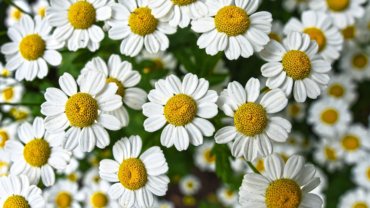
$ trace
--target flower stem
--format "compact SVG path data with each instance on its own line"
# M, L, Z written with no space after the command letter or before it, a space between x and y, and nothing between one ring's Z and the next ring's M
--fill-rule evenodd
M248 166L252 169L254 173L261 174L253 164L249 161L247 161Z
M18 6L18 5L13 2L13 0L4 0L4 2L14 7L23 13L29 15L33 15L31 13L27 12L23 9Z

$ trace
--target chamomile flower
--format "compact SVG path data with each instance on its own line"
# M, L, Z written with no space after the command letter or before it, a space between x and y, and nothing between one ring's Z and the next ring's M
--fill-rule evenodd
M81 208L81 207L77 200L79 191L78 189L78 185L76 182L72 182L68 180L58 180L56 184L49 189L49 190L45 191L45 196L44 196L47 200L47 208L64 207L73 208Z
M327 136L333 138L337 133L342 132L346 129L352 120L352 117L350 113L348 103L342 100L338 100L331 98L325 98L314 103L310 106L308 118L308 123L313 125L314 132L318 134L323 136Z
M274 40L278 42L281 42L283 39L283 25L280 21L276 20L275 19L272 23L271 33L270 31L269 35L270 39Z
M338 206L338 208L350 208L348 207L355 208L363 208L370 207L370 192L366 190L361 188L359 188L352 190L348 191L342 196L341 197Z
M287 105L288 101L283 91L279 89L271 90L265 94L260 99L260 83L258 79L250 78L245 87L235 81L229 84L227 88L221 93L219 101L219 106L227 116L234 118L234 125L224 127L217 131L215 135L215 139L216 143L223 144L234 141L231 150L234 157L239 157L244 156L245 159L249 161L256 159L258 154L265 156L271 154L273 151L272 141L285 142L291 129L291 125L289 121L280 117L273 115L281 110Z
M182 177L179 182L179 189L181 193L187 196L194 195L198 193L201 188L201 182L198 177L197 177L194 175L187 175L183 177Z
M329 81L328 73L331 69L331 64L318 55L318 46L316 42L311 40L307 34L296 32L291 32L283 41L283 45L273 40L262 50L260 54L262 58L268 62L262 66L261 71L263 76L268 78L265 85L271 89L281 88L288 97L293 91L294 99L298 102L304 102L307 98L316 99L321 93L321 89L327 85Z
M254 173L249 173L245 175L239 191L239 202L244 207L252 207L254 206L280 208L282 207L287 208L321 207L323 202L321 198L317 195L309 193L320 184L320 179L314 176L315 172L315 168L313 165L305 164L304 158L300 156L293 156L288 159L286 164L278 155L274 154L267 157L265 161L266 173L267 174L261 175Z
M99 175L99 171L98 167L93 167L89 169L86 173L84 178L83 179L83 183L85 186L94 185L98 185L101 181L101 179Z
M31 10L29 3L25 0L14 0L13 3L19 7L17 8L13 6L9 6L7 10L7 16L5 20L5 24L9 27L19 22L26 14L23 12L24 11L26 12L30 12ZM20 8L22 9L23 11L22 12L19 8Z
M111 27L109 30L109 37L114 40L122 40L120 47L120 52L125 55L133 57L139 54L144 47L149 53L156 53L160 51L165 51L169 46L169 40L166 35L172 34L176 32L176 27L171 26L166 22L156 18L153 15L152 9L148 7L148 0L121 0L112 5L112 18L107 22Z
M184 28L189 25L191 20L197 19L206 16L208 13L208 9L205 3L205 0L149 0L149 6L152 10L153 15L157 18L167 20L171 26L175 27L179 26L180 28Z
M315 161L323 167L327 167L325 168L330 172L334 172L334 171L342 169L344 165L343 156L343 151L338 141L329 139L327 138L323 138L315 145L315 149L313 153L313 157Z
M290 12L294 12L292 11L297 10L300 12L304 11L308 9L308 4L310 0L285 0L282 5L284 9L285 9Z
M225 206L231 206L237 203L238 199L238 192L232 189L231 188L224 185L217 190L217 196L220 202Z
M356 186L362 187L368 189L370 189L370 161L366 160L360 160L352 170L352 180L358 185Z
M323 94L324 94L335 99L341 99L351 104L355 101L357 97L356 86L352 78L344 74L345 75L336 75L332 76L327 88L325 89Z
M149 53L148 51L144 50L142 50L144 51L135 58L140 62L145 61L151 61L153 65L148 66L143 69L143 74L147 74L161 70L165 69L169 70L169 73L173 73L177 65L177 61L174 56L170 53L162 51L160 51L156 53Z
M35 185L30 185L28 179L25 175L19 176L15 176L13 175L8 177L0 177L0 206L4 208L41 208L45 207L45 201L42 196L42 190Z
M48 73L48 64L52 66L57 66L61 64L62 58L61 54L56 50L61 48L64 44L53 38L50 35L52 29L49 25L48 21L39 17L35 17L34 21L30 16L27 15L22 18L19 23L16 24L8 30L8 35L12 42L4 44L1 48L1 52L4 54L7 61L6 68L11 71L15 71L15 78L18 80L25 80L29 81L33 80L37 77L40 79L44 78Z
M309 5L310 9L317 11L324 12L328 13L336 26L341 29L345 27L354 23L356 18L360 18L364 15L365 11L365 10L362 4L363 4L367 1L365 0L310 0Z
M299 121L302 121L306 114L306 105L305 103L301 103L293 101L293 102L288 103L288 104L285 110L284 109L284 114L287 118L292 119Z
M318 45L318 53L326 60L332 62L338 59L343 45L343 38L341 34L337 28L333 24L331 18L327 14L319 12L313 11L307 11L302 13L301 20L300 22L297 18L291 18L284 28L284 33L288 34L295 31L298 32L302 32L310 36L311 40L315 40Z
M143 104L143 114L148 117L144 122L145 131L152 132L156 131L165 126L161 134L161 144L168 148L174 145L176 149L180 151L188 149L189 143L199 147L203 142L203 136L212 136L215 130L213 124L207 120L217 115L218 111L216 103L218 97L216 92L212 90L208 90L209 82L202 78L199 79L195 74L187 73L182 81L174 75L170 75L165 79L161 79L155 83L155 89L151 90L148 96L150 102Z
M197 42L199 48L206 49L206 53L210 55L216 55L219 51L224 51L226 56L229 60L233 60L237 59L241 56L247 58L251 56L255 52L261 51L270 39L268 35L271 31L272 15L268 12L256 12L259 5L259 0L240 0L236 1L228 0L215 0L213 1L206 1L206 5L209 9L208 15L192 21L192 30L198 33L202 33Z
M107 63L103 59L99 57L94 58L85 65L81 72L82 73L93 71L103 73L107 83L114 83L118 88L116 94L121 97L124 104L133 109L137 110L141 110L142 105L146 102L147 93L143 90L139 88L135 87L140 81L141 77L140 73L132 69L132 63L125 61L121 61L121 58L117 55L111 55ZM107 113L112 115L119 119L122 128L123 127L127 126L129 122L129 116L125 106L122 105L121 107L113 111Z
M1 79L0 82L1 86L0 87L0 102L5 103L15 103L20 102L23 96L24 92L24 87L22 83L12 78L9 78L5 79ZM11 106L5 105L4 104L1 108L5 111L9 111L11 108Z
M42 18L46 17L46 11L47 9L50 5L48 1L46 0L37 0L32 6L33 13L37 16L40 16Z
M0 153L4 152L5 151L4 149L7 142L8 141L16 139L16 134L18 125L15 123L10 123L12 124L4 125L0 126Z
M140 136L132 136L129 138L123 138L115 143L113 147L113 152L114 160L105 159L100 162L99 169L100 177L104 180L114 183L109 189L108 193L112 199L118 200L121 207L149 207L153 205L154 201L154 196L162 196L166 195L169 179L166 174L168 167L166 160L162 151L159 147L155 146L148 149L139 156L142 148L142 142Z
M14 175L27 175L31 184L37 184L41 177L42 183L46 186L52 186L55 182L55 176L54 169L64 169L70 161L71 153L59 146L64 138L64 132L52 134L46 133L43 119L39 117L34 119L32 126L30 123L26 122L18 128L18 136L20 141L11 140L6 143L5 150L10 153L13 163L10 172Z
M109 183L105 181L101 181L99 184L95 185L86 186L80 191L79 195L83 195L83 200L82 200L85 204L84 208L102 208L106 207L113 208L119 208L122 206L119 206L118 202L111 197L111 196L107 194L110 187Z
M7 69L3 64L3 63L0 62L0 77L8 78L12 77L13 73L13 72ZM1 84L1 80L0 82Z
M25 106L17 106L10 108L9 113L9 115L15 120L14 122L18 124L20 124L24 122L25 121L31 121L33 117L32 118L32 114L30 108Z
M0 154L0 178L6 176L10 175L9 174L11 163L10 157L9 153L5 152L6 151L1 151Z
M91 152L96 145L99 148L104 148L109 145L110 141L108 133L105 129L116 130L120 129L121 125L120 121L113 115L106 113L116 110L122 106L122 98L116 94L118 88L116 84L112 83L107 84L104 74L95 71L91 71L81 75L82 77L77 84L73 77L69 73L64 73L59 79L59 83L61 90L57 88L48 88L44 94L46 101L41 106L41 113L45 115L45 127L50 132L66 131L66 138L63 145L65 149L72 150L79 148L84 152Z
M365 79L369 79L370 77L370 56L368 51L360 49L358 46L354 46L345 51L340 61L339 67L344 73L352 78L357 81L361 81Z
M66 41L66 44L69 50L76 51L81 48L87 48L91 51L95 51L100 47L100 43L104 37L104 33L101 27L97 25L97 21L104 21L110 18L112 13L112 9L109 5L111 1L109 0L50 0L50 6L46 11L46 17L51 26L56 27L53 36L60 41Z
M203 171L215 171L216 157L212 152L213 146L214 146L214 142L210 141L207 141L202 144L202 145L197 147L196 150L194 157L195 157L195 163L199 169L200 168Z

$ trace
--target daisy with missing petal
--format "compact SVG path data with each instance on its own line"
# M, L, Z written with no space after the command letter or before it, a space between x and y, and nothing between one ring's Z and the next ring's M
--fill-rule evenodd
M46 17L51 26L56 27L53 36L60 41L66 41L68 49L72 51L76 51L81 48L87 48L91 51L95 51L100 47L100 43L104 37L104 33L101 27L97 25L97 21L104 21L110 18L112 13L110 5L111 0L50 0L50 6L46 11Z
M365 0L310 0L309 5L310 9L313 10L328 13L336 26L341 29L349 25L354 24L356 18L360 18L364 15L365 11L365 10L362 4L363 4L367 1Z
M63 144L64 148L71 150L78 148L84 152L91 152L95 146L102 149L109 145L110 139L106 129L113 130L118 130L122 126L119 120L114 116L107 113L116 110L122 106L122 98L116 94L118 88L116 84L112 83L107 84L104 74L94 71L82 74L77 84L71 74L65 73L59 78L59 83L61 90L57 88L48 88L44 94L46 101L41 106L41 113L45 115L45 127L50 132L66 131L66 138Z
M154 196L164 196L167 191L169 180L166 174L168 170L168 166L166 160L162 151L159 147L155 146L148 149L140 155L142 147L142 142L140 136L132 136L129 138L123 138L115 143L113 147L113 152L114 160L105 159L100 162L99 169L100 177L104 180L114 183L108 190L110 197L119 201L120 206L131 208L132 207L151 207L154 202Z
M342 196L340 198L339 205L338 203L338 208L365 208L370 207L370 192L367 190L360 188L359 188L352 190L348 191Z
M47 200L47 208L56 208L54 207L63 208L81 208L81 207L77 200L78 192L78 184L74 182L72 182L68 180L58 180L56 184L46 191L45 192L44 196Z
M340 61L339 68L347 75L357 81L361 81L370 78L370 57L369 52L361 49L357 46L352 47L348 48L348 50L345 50L344 54Z
M341 170L342 169L344 165L343 156L343 151L338 141L329 139L327 138L322 138L317 144L313 153L313 157L315 161L323 167L325 167L329 172L333 172L337 170Z
M12 176L6 177L0 177L0 206L3 208L41 208L45 207L45 201L42 195L42 190L35 185L30 185L28 179L25 175L19 176Z
M331 18L327 14L319 12L311 11L302 12L301 21L296 18L291 18L284 28L284 33L288 34L295 31L298 32L302 32L310 36L311 40L315 40L319 48L318 53L326 60L332 62L339 58L342 49L343 43L343 38L341 34L337 28L333 24Z
M208 9L205 3L205 0L148 0L149 6L152 10L155 17L159 19L163 19L170 22L168 23L172 26L175 27L179 26L180 28L184 28L188 26L191 20L197 19L206 16L208 13Z
M335 99L341 99L345 101L350 104L351 104L355 101L357 97L356 86L352 78L346 75L335 75L333 76L332 76L327 88L324 90L324 94Z
M255 52L260 52L270 39L268 35L271 31L272 15L268 12L256 12L259 5L259 0L238 0L234 1L230 0L215 0L213 1L206 1L206 5L209 9L209 12L207 16L192 21L192 30L198 33L202 33L197 42L198 46L202 49L206 49L206 53L210 55L216 55L219 51L224 51L226 56L230 60L236 60L241 56L248 59Z
M200 170L205 171L215 171L216 158L215 154L212 153L212 150L214 146L214 142L210 141L207 141L202 144L202 145L197 147L196 150L196 152L194 156L195 158L195 163Z
M215 135L215 139L216 143L223 144L234 141L231 150L234 157L239 157L243 156L246 160L251 161L257 158L258 154L265 156L271 154L273 151L272 141L280 142L284 142L288 139L288 134L291 130L291 125L289 121L280 117L273 115L281 110L287 105L288 101L284 93L279 89L271 90L265 94L260 99L260 83L258 79L250 78L245 87L235 81L229 84L227 88L221 93L219 101L219 106L227 116L234 118L234 125L224 127L217 131Z
M122 54L133 57L139 54L144 47L150 53L156 53L160 51L165 51L169 46L169 40L166 35L172 34L176 32L176 27L170 26L169 24L153 16L152 9L148 7L148 0L119 0L118 3L112 4L112 18L107 22L111 27L109 30L109 37L114 40L122 40L120 47L120 50Z
M352 180L358 185L356 186L362 187L368 189L370 189L370 161L366 160L359 161L356 165L352 170Z
M107 193L110 187L109 183L105 181L101 181L99 184L95 185L85 186L79 193L80 196L81 194L83 198L81 201L85 203L85 208L102 208L106 207L113 208L119 208L122 206L119 206L117 201L111 198Z
M141 80L141 75L136 71L132 69L132 63L125 61L121 61L121 58L117 55L111 55L107 63L103 59L99 57L94 58L85 65L81 72L82 73L93 71L105 74L104 75L107 83L114 83L118 88L116 94L121 97L124 104L133 109L137 110L141 110L143 105L146 101L147 93L143 90L139 88L135 87ZM107 112L101 112L103 113L107 113L112 115L119 119L122 128L123 127L127 126L129 122L129 116L126 108L122 105L121 107L113 111Z
M239 191L239 203L244 207L257 207L255 206L273 208L317 208L322 207L323 200L317 195L310 192L319 185L320 181L319 177L314 177L316 171L314 165L306 164L302 156L293 156L288 159L286 164L278 155L274 154L267 157L265 161L266 173L262 175L254 173L249 173L245 175Z
M201 182L198 177L197 177L193 175L187 175L183 177L182 177L179 182L179 189L181 193L187 196L194 195L198 193L201 187Z
M207 120L217 115L218 111L216 103L218 97L216 92L212 90L208 90L209 85L208 81L202 78L199 79L195 74L187 73L182 81L174 75L170 75L165 79L161 79L155 83L155 89L151 90L148 96L149 102L143 105L143 114L148 117L144 122L145 131L152 132L156 131L165 126L161 134L161 144L168 148L174 145L178 151L187 150L190 143L196 146L203 144L203 136L209 137L213 135L215 129L212 123Z
M262 50L260 54L262 58L268 62L262 66L261 71L263 76L268 78L265 85L271 89L281 88L288 97L293 91L294 99L298 102L304 102L307 98L316 99L321 93L321 89L325 87L328 84L329 80L328 72L331 70L331 66L329 62L324 60L318 53L318 46L316 42L311 40L307 34L296 32L291 32L283 41L283 45L273 40Z
M18 80L25 80L29 81L33 80L37 77L40 79L44 78L48 73L48 64L52 66L57 66L61 64L62 58L61 54L55 50L62 48L64 44L51 37L51 28L46 20L36 16L34 20L28 15L22 18L19 23L16 24L8 30L8 35L12 42L4 44L1 48L1 52L4 54L7 61L6 68L11 71L15 71L15 78Z
M13 175L27 175L31 184L37 184L41 177L42 183L46 186L52 186L55 182L55 176L54 169L60 170L65 168L70 161L71 153L60 146L64 138L64 132L60 132L55 134L50 134L45 131L44 122L42 118L38 117L34 119L32 127L30 123L26 122L19 127L18 132L19 141L11 140L6 143L5 150L11 155L11 159L13 162L10 172Z

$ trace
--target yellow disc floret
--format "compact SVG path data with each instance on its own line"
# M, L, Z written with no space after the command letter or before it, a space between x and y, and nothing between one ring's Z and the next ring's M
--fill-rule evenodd
M265 129L268 123L268 119L266 111L261 104L253 103L251 102L249 103L244 104L238 108L234 115L234 122L235 126L238 131L246 136L254 136L259 134L263 132Z
M94 208L103 208L107 206L109 201L108 202L108 198L107 195L101 192L95 192L91 197L91 203Z
M125 91L125 89L123 85L118 79L112 77L108 77L110 78L107 78L106 82L109 83L114 83L116 84L118 88L116 94L122 96L120 97L124 97Z
M283 56L282 63L284 70L288 76L294 79L295 80L301 80L309 76L309 75L311 71L311 62L308 56L304 52L297 50L293 50L289 51Z
M258 159L256 163L255 164L256 169L261 173L265 171L264 160L262 159Z
M177 94L169 99L166 104L164 108L164 114L167 121L169 123L176 126L183 126L189 123L193 120L196 115L197 111L197 107L196 103L193 98L187 95L183 94Z
M150 8L146 7L141 7L136 9L131 13L131 14L129 18L129 25L132 32L138 35L143 36L150 34L152 34L156 29L158 25L158 20L152 15L151 10Z
M9 137L8 133L4 130L0 129L0 149L4 148L5 144L9 139Z
M328 6L330 10L337 12L340 12L345 10L349 7L350 1L351 0L326 0Z
M51 149L49 145L49 143L42 139L33 139L25 145L23 152L24 158L27 163L32 166L36 167L40 167L46 164L47 164L49 158L51 153Z
M183 6L191 4L197 1L195 0L170 0L174 3L173 4L180 6Z
M204 156L205 160L209 163L214 163L216 159L216 156L212 153L212 149L208 149L204 151Z
M334 148L330 147L331 146L326 146L324 149L324 154L325 152L326 159L333 161L337 160L337 154Z
M37 11L38 15L40 15L41 17L45 17L46 13L46 7L41 7L38 9L38 13Z
M344 149L348 151L355 151L359 149L361 144L360 141L360 139L355 135L348 134L350 135L346 135L341 139L341 143Z
M131 158L124 160L121 164L118 173L118 178L121 184L126 188L130 190L136 190L142 188L147 183L148 179L147 172L145 166L141 160L136 158Z
M19 21L21 18L23 14L19 9L14 8L12 12L11 13L11 17L17 21Z
M235 6L225 6L218 11L214 19L216 28L218 32L222 32L228 35L229 36L235 36L243 34L247 31L250 25L250 20L248 15L245 10L239 7Z
M281 38L280 35L276 34L278 33L272 32L269 34L270 39L274 40L278 42L281 42Z
M341 30L342 36L343 34L344 39L349 40L354 39L356 32L356 27L353 25L349 25L351 26L348 26L345 28Z
M320 117L322 122L323 122L328 125L333 125L337 122L339 118L339 114L337 110L332 108L327 108L329 109L326 109L322 112Z
M97 102L90 94L84 93L77 93L69 98L66 104L65 108L65 112L68 119L71 125L74 126L82 128L84 127L91 126L98 117L98 106Z
M309 27L311 28L305 28L303 32L309 35L311 40L315 40L317 43L319 47L319 51L322 51L326 46L326 37L322 30L318 28L314 27Z
M9 197L8 197L4 203L3 206L3 208L29 208L31 207L28 202L23 196L19 195L13 195Z
M2 95L3 99L8 102L11 101L14 96L14 88L12 87L8 87L4 89L3 88Z
M56 204L58 208L67 208L71 207L72 203L72 199L73 199L70 193L69 192L65 192L63 191L58 193L55 199L55 204Z
M369 181L370 181L370 167L368 167L366 171L366 176Z
M352 58L352 65L357 68L355 69L361 70L365 69L365 68L368 64L368 59L367 55L362 53L357 53L359 54L355 54Z
M19 51L23 58L30 61L35 60L36 60L41 57L42 57L45 51L46 45L44 40L37 34L32 34L24 37L21 41L19 45Z
M298 208L301 202L302 198L302 192L300 186L294 181L290 179L280 179L273 181L268 187L266 191L265 196L266 207L269 208Z
M366 202L360 201L358 202L357 202L350 208L369 208Z
M328 94L337 98L342 98L345 93L345 88L340 84L333 84L329 87L328 92Z
M68 19L71 25L76 29L87 29L91 27L96 21L96 11L92 4L86 1L78 1L70 6L68 12Z

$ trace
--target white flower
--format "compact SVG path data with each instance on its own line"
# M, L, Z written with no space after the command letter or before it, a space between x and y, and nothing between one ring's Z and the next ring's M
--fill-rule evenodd
M33 208L41 208L45 207L45 201L42 196L42 190L35 185L30 185L28 178L24 175L20 176L16 176L12 175L7 177L0 177L0 206L4 208L18 208L22 207L28 208L26 207Z
M267 157L265 161L266 172L263 176L255 173L249 173L245 175L239 191L239 201L242 207L253 207L257 206L262 207L273 207L296 208L304 208L308 207L313 208L321 208L323 201L319 196L310 192L319 185L320 179L314 176L316 171L314 165L305 164L304 158L301 156L291 156L285 164L281 158L275 154Z
M49 190L45 191L44 198L48 199L47 200L47 204L46 208L64 207L73 208L81 208L81 207L77 200L78 196L78 185L76 182L72 182L67 180L58 180L56 184L49 189Z
M17 80L25 80L29 81L33 80L37 77L40 79L44 78L48 73L48 65L57 66L61 64L62 58L61 54L56 50L62 48L64 44L51 37L50 33L52 29L47 21L38 17L33 20L30 16L26 15L20 21L20 22L9 28L8 35L12 42L4 44L1 48L1 52L4 54L7 61L6 68L11 71L16 71L15 76Z
M370 189L370 161L366 160L360 160L352 170L352 180L358 185L356 186L362 187L368 189Z
M215 171L216 157L212 152L212 150L214 146L214 142L210 141L205 141L202 145L197 147L194 155L195 163L200 170L205 171Z
M197 194L199 191L201 187L201 182L198 177L197 177L193 175L187 175L183 177L182 177L179 182L179 189L181 193L187 196Z
M152 10L153 15L158 19L162 19L169 22L171 26L175 27L179 26L180 28L184 28L188 26L191 20L197 19L206 16L208 13L208 9L206 3L205 5L205 0L148 0L149 6Z
M343 56L340 61L339 67L343 72L346 75L357 81L359 81L366 80L370 78L370 56L368 51L363 50L357 46L352 46L354 47L350 47L346 50L344 52Z
M46 13L47 7L48 9L50 5L48 1L49 0L37 0L32 6L33 13L37 16L40 16L42 18L46 17Z
M115 94L118 88L116 84L111 83L107 84L103 74L95 71L82 74L83 77L79 79L78 84L70 74L64 73L59 79L59 83L61 90L57 88L48 88L44 94L46 101L41 106L41 113L46 115L45 122L46 129L50 132L55 132L67 130L66 135L66 139L63 145L67 150L73 150L78 147L84 152L91 152L96 145L99 148L104 148L109 145L110 141L108 133L105 129L114 130L120 129L121 125L120 121L114 116L107 113L116 110L122 106L122 98Z
M237 203L238 201L238 192L233 190L230 188L224 185L217 190L217 196L220 202L225 206L231 206Z
M297 32L291 32L283 41L283 45L273 40L262 50L260 54L262 58L269 62L262 66L261 71L263 76L268 78L267 81L266 86L272 89L281 88L288 97L293 91L294 99L298 102L304 102L307 98L316 99L321 93L321 89L325 87L329 81L328 73L331 69L331 64L318 55L318 46L316 42L311 40L308 35Z
M2 78L11 78L13 74L13 71L11 71L5 68L5 67L0 61L0 80L3 80ZM1 81L0 82L1 84Z
M98 167L91 167L86 173L83 179L83 182L84 186L94 185L98 185L101 181L101 179L99 175L99 171Z
M301 103L293 101L289 103L288 104L284 112L284 115L289 119L293 119L298 121L302 121L305 117L306 113L306 103Z
M48 8L46 12L46 17L52 27L56 27L53 36L60 41L66 41L68 49L72 51L76 51L81 48L87 48L91 51L95 51L100 47L100 43L104 37L104 33L101 27L97 25L97 22L106 20L110 18L112 13L112 10L109 5L112 0L51 0Z
M9 27L19 22L26 14L17 8L13 6L9 6L7 9L7 16L5 20L5 24ZM25 0L13 0L13 3L26 12L30 12L31 10L29 3Z
M12 78L0 78L0 102L5 103L16 103L20 102L24 94L25 89L22 83ZM1 107L5 112L9 112L11 110L12 106L8 105L2 105Z
M260 99L260 83L258 79L252 78L247 83L245 88L236 81L229 83L228 87L221 93L219 101L219 106L227 116L234 118L234 125L224 127L217 131L215 135L215 141L222 144L234 141L231 150L234 157L239 157L243 156L246 160L251 161L257 158L258 154L265 156L271 154L273 151L272 141L285 142L291 129L291 125L289 121L280 117L273 115L281 110L287 105L288 101L284 93L280 89L271 90L265 94Z
M325 89L323 94L324 94L335 99L341 99L345 101L350 104L351 104L356 101L357 97L356 85L355 84L353 79L345 74L340 74L342 75L336 75L332 76L327 88Z
M348 191L342 196L340 198L339 205L338 203L338 208L347 208L352 207L350 208L365 207L370 207L370 192L367 190L360 188L356 188L356 189Z
M179 78L174 75L170 75L165 79L161 79L155 83L155 89L151 90L148 96L149 102L143 105L143 114L148 117L144 122L145 131L152 132L156 131L165 126L161 134L161 144L168 148L175 145L176 149L180 151L188 149L189 143L199 147L203 142L203 136L212 136L215 130L213 124L207 120L217 115L218 111L216 103L218 97L216 92L212 90L208 90L209 82L201 77L200 79L195 75L188 72L181 83Z
M16 134L18 125L15 123L12 123L8 124L2 124L0 127L0 154L4 152L5 151L4 149L7 142L11 140L15 140L16 138ZM7 152L6 154L8 154Z
M274 40L278 42L281 42L283 39L283 29L284 25L278 20L274 20L272 23L271 33L270 31L269 35L270 39Z
M326 61L332 62L338 59L343 46L343 38L341 34L338 29L334 26L330 17L326 14L321 12L311 11L302 12L301 21L296 18L291 18L284 28L284 32L286 35L294 31L298 32L302 32L310 36L311 40L315 40L319 48L318 52Z
M46 133L43 119L37 116L33 121L33 125L27 122L23 123L18 129L18 136L20 141L11 140L6 143L5 150L11 155L11 159L13 162L10 172L13 175L27 175L31 184L37 184L41 177L42 183L46 186L52 186L55 182L55 176L54 169L60 170L65 168L70 161L71 153L60 146L64 138L64 132L52 134Z
M113 147L113 152L114 160L105 159L100 162L99 169L100 177L104 180L114 183L109 189L108 192L111 198L118 200L121 207L149 207L153 205L154 201L154 196L162 196L166 195L169 179L166 174L168 170L168 166L166 160L162 151L159 147L155 146L148 149L139 156L142 148L142 142L140 136L132 136L129 138L123 138L115 143Z
M301 12L308 9L308 4L310 0L284 0L282 5L284 9L285 9L290 12L293 12L293 10L299 10L297 11Z
M169 40L166 35L175 33L177 28L171 26L166 22L160 20L154 17L151 10L148 6L147 0L119 0L118 3L112 4L112 19L107 22L111 27L109 30L109 37L114 40L122 40L120 47L120 50L122 54L133 57L139 54L139 53L144 47L150 53L156 53L160 51L165 51L169 46Z
M113 199L109 194L108 196L108 191L110 187L109 183L105 181L101 181L100 183L92 185L87 185L83 187L79 194L80 196L81 194L82 200L80 201L84 202L85 206L83 207L88 208L105 208L103 207L112 208L120 208L120 207L117 201Z
M268 12L256 12L259 5L259 0L207 0L205 5L209 8L209 12L207 16L192 21L192 30L198 33L202 33L197 42L198 46L202 49L206 48L206 53L210 55L215 55L221 51L225 51L225 55L229 60L233 60L237 59L241 56L248 59L255 52L260 52L270 39L268 35L271 31L272 15Z
M313 153L313 157L315 161L323 167L325 167L329 172L333 172L337 170L341 170L342 169L344 165L343 156L343 151L338 140L333 140L329 138L323 138L315 145L315 149Z
M169 70L169 73L173 74L177 65L177 61L174 56L170 53L162 51L160 51L157 53L149 53L148 51L144 50L135 58L140 62L147 61L151 61L152 65L145 67L144 66L143 73L146 74L152 73L154 72L165 69Z

